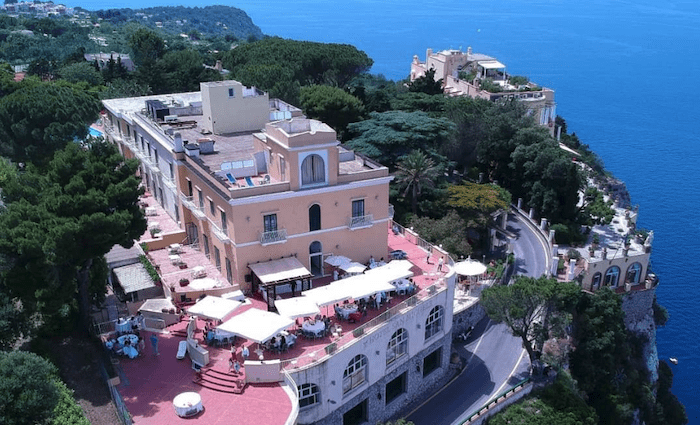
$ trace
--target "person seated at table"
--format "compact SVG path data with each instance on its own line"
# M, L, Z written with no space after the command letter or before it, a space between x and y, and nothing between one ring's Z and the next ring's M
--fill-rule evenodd
M287 340L285 336L283 334L280 339L280 341L279 345L280 351L285 350L287 347Z
M213 331L209 330L206 334L206 339L208 344L212 342L215 338L215 334Z
M272 339L270 341L270 346L273 347L277 346L277 341L276 337L272 337Z

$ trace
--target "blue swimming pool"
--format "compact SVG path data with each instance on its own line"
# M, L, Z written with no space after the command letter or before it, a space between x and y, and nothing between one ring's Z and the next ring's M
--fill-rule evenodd
M95 137L102 137L103 135L103 133L92 127L89 127L89 135Z

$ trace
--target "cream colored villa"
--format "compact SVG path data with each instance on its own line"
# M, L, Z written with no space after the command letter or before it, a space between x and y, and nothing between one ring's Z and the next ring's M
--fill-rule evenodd
M285 259L275 264L279 267L306 269L315 277L323 274L323 258L333 253L362 261L385 256L390 209L388 202L390 177L387 168L342 147L333 129L321 122L305 118L299 109L235 81L201 83L201 92L105 100L104 125L110 140L116 143L126 157L138 157L142 162L140 174L150 193L177 224L178 229L163 234L163 247L175 243L197 246L236 290L255 291L264 285L269 299L273 300L278 292L301 288L282 287L268 274L262 277L254 271L256 264ZM306 284L310 275L296 276Z
M553 90L538 86L531 82L514 82L510 80L512 76L506 73L506 66L494 58L480 53L473 53L470 46L466 53L459 50L445 50L434 53L432 49L427 49L425 62L421 62L416 54L411 64L410 80L412 81L424 75L430 68L435 70L434 80L443 80L445 94L452 96L467 96L495 101L502 99L515 99L526 104L532 112L535 119L540 125L548 127L553 135L556 112L556 107ZM481 88L484 80L489 80L498 91Z

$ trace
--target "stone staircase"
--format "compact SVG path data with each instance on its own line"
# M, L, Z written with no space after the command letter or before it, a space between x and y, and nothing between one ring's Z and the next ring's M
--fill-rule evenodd
M236 375L212 369L202 369L201 372L197 374L193 380L193 382L201 386L218 392L234 394L242 394L247 384L241 375Z

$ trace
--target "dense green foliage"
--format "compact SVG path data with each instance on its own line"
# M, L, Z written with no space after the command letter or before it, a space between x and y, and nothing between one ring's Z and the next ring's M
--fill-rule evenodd
M481 303L485 308L490 319L499 322L504 322L510 329L514 336L521 338L524 347L529 355L531 364L535 364L537 358L536 351L540 351L544 341L553 336L553 332L561 332L561 320L554 320L560 318L566 320L566 307L572 304L579 293L579 289L577 285L570 282L560 282L555 278L542 277L537 279L519 276L512 285L504 286L495 286L488 288L482 292Z
M441 79L435 80L435 69L431 68L425 72L425 74L419 77L412 81L408 85L409 91L413 92L417 92L424 93L430 95L438 95L443 93L443 80Z
M467 239L467 233L468 229L467 224L463 218L452 209L438 219L433 219L426 217L414 217L409 223L420 236L433 244L440 245L455 258L468 256L472 253L472 249Z
M87 125L97 119L99 108L97 97L78 86L69 84L44 83L23 87L0 99L0 153L18 162L30 162L41 164L50 159L53 153L63 147L75 138L82 139L87 135Z
M8 425L19 425L44 423L51 417L60 398L60 394L55 382L57 370L50 362L32 353L20 351L12 351L10 352L0 352L0 401L0 423Z
M300 91L300 105L306 116L310 118L319 120L331 126L338 134L341 139L349 123L359 121L363 115L364 111L364 107L361 101L354 96L339 88L323 85L303 86Z
M369 70L373 62L365 53L350 45L288 40L276 37L271 37L256 42L244 44L223 54L223 66L231 71L232 77L249 86L253 85L269 92L271 97L278 97L293 104L298 104L299 88L306 85L321 84L344 87L355 77Z
M400 159L412 151L418 149L422 150L434 158L441 157L438 152L440 145L450 137L454 127L452 122L444 118L431 118L428 114L421 112L388 111L383 113L372 112L367 120L348 125L349 140L347 146L376 159L391 170L395 170Z
M572 375L577 381L579 389L585 394L589 405L595 409L600 419L600 424L628 424L632 422L635 409L641 409L641 418L650 418L653 405L653 396L646 372L645 362L641 352L642 341L635 335L628 333L624 324L624 313L621 307L621 298L609 289L596 290L595 295L581 294L575 311L574 332L576 347L570 357L570 366Z
M490 219L490 215L500 210L506 210L510 207L511 201L511 196L509 192L495 184L479 184L468 182L464 182L458 185L453 185L448 188L449 199L448 200L448 205L458 210L461 216L469 221L472 227L481 227L487 225Z
M4 283L3 292L11 299L19 299L27 311L41 313L43 327L67 328L67 321L79 307L86 322L91 290L104 293L106 280L102 279L100 286L91 285L92 266L117 243L127 247L146 230L146 222L137 204L138 196L142 191L134 174L137 168L136 160L125 160L118 152L115 146L102 142L95 142L82 148L73 142L57 153L44 169L30 166L22 173L10 173L3 186L3 200L7 206L0 218L0 253L7 263L2 272Z
M575 384L567 373L560 373L553 384L538 392L532 394L523 401L507 408L488 420L487 425L554 425L596 425L598 422L596 412L586 404L576 391Z
M54 382L59 394L59 398L51 418L51 425L91 425L81 408L76 402L73 396L73 392L61 381L57 379Z
M120 25L132 21L138 22L152 28L159 28L166 32L174 34L198 32L209 35L231 36L233 40L251 37L257 39L262 38L262 32L243 10L228 6L218 5L198 7L171 6L167 7L152 7L141 9L116 9L98 10L93 14L115 25ZM155 24L160 21L160 25Z

